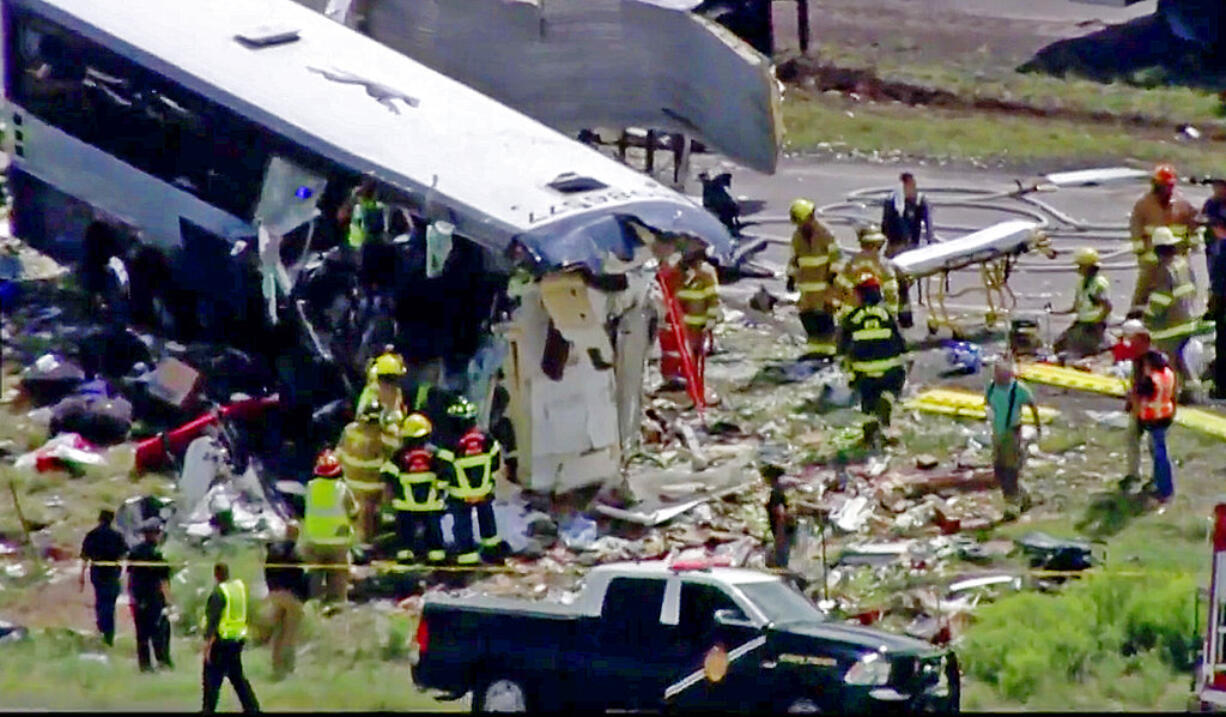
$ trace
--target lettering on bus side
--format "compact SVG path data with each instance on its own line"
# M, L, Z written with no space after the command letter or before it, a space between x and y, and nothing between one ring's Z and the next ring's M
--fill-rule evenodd
M578 198L570 198L549 206L545 211L530 210L528 214L528 220L530 224L535 224L577 211L591 209L601 205L617 202L627 201L638 198L644 198L665 196L660 192L651 190L635 189L624 190L620 189L611 189L606 191L594 192Z

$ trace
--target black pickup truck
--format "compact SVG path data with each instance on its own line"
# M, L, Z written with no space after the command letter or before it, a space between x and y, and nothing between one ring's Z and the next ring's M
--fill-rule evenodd
M667 565L662 562L608 564L589 571L583 590L573 604L532 603L505 599L429 597L425 602L416 637L415 685L454 700L472 692L474 711L506 711L582 709L788 711L957 711L960 685L956 656L924 642L874 629L831 622L795 588L777 576L745 569Z

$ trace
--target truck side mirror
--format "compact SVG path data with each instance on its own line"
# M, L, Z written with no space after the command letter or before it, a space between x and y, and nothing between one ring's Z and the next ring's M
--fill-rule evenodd
M752 627L752 623L739 609L721 609L714 612L714 619L716 623L724 626L739 627Z

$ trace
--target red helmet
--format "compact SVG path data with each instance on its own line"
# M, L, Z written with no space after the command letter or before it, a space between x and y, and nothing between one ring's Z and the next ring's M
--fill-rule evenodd
M321 451L317 458L314 470L315 476L328 477L335 477L340 475L342 471L340 462L332 450L326 449Z
M1152 181L1159 184L1174 185L1177 180L1177 174L1175 168L1169 164L1160 164L1155 167L1152 177Z
M880 289L880 282L876 275L871 273L865 273L860 276L857 281L856 286L857 289Z

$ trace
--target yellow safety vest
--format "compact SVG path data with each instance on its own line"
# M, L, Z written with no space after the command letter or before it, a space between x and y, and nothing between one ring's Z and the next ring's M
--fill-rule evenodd
M493 459L500 454L500 445L495 441L492 448L489 452L470 456L458 457L453 460L456 476L456 483L450 488L450 493L453 497L466 500L470 499L483 498L493 490L492 469ZM468 469L480 468L480 475L475 484L469 476Z
M337 479L320 477L312 479L307 485L306 506L304 524L306 543L316 545L345 545L351 542L353 531L344 505L345 483Z
M247 591L244 583L239 579L233 579L218 585L225 600L218 626L217 633L218 638L225 640L240 640L245 638L247 634Z
M1097 274L1093 278L1082 281L1078 289L1075 301L1077 321L1084 323L1098 323L1106 320L1106 307L1094 303L1092 299L1105 297L1109 292L1110 287L1108 279L1101 274Z
M356 202L354 206L350 222L347 240L350 247L356 249L360 249L369 237L367 226L368 215L384 211L384 205L376 200L364 199Z

